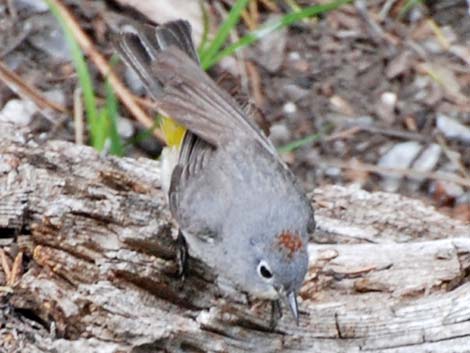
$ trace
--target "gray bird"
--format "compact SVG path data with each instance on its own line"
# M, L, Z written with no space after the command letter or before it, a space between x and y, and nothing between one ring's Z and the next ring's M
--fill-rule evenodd
M308 265L307 245L309 234L313 232L315 225L312 207L295 177L278 155L274 147L246 112L200 68L198 57L191 38L191 27L187 21L179 20L158 26L131 24L124 26L117 38L116 45L121 56L137 73L152 96L161 112L187 128L184 138L179 146L167 149L163 154L162 184L168 195L170 209L180 228L181 242L187 244L189 253L214 268L218 275L230 281L239 289L254 297L271 300L273 304L273 316L281 314L279 300L286 300L298 324L297 293L304 279Z

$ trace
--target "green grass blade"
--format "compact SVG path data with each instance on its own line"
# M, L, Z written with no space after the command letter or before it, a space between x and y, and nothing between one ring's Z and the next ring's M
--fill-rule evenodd
M91 76L84 58L84 56L70 28L62 17L58 8L53 3L48 0L45 0L51 12L56 18L63 29L66 41L70 49L73 63L75 67L82 90L87 120L89 126L92 146L99 150L101 150L104 146L104 138L99 128L99 116Z
M118 116L118 101L110 83L107 79L105 84L106 98L106 105L107 119L108 123L107 126L107 137L111 140L110 153L119 156L124 156L124 151L123 144L120 136L118 132L117 124Z
M95 126L95 133L96 145L94 146L99 152L103 151L106 145L108 138L108 113L105 107L97 110L98 116Z
M206 48L208 43L209 27L209 15L207 10L204 4L203 0L199 0L199 4L201 9L202 15L203 31L201 41L198 48L198 53L202 53L204 52Z
M207 57L205 61L201 61L204 69L207 70L223 58L231 55L238 50L249 45L270 33L279 29L293 24L305 18L320 15L336 9L345 4L352 2L352 0L336 0L325 4L309 6L302 9L301 11L297 11L286 14L277 21L261 27L261 28L250 33L241 38L236 42L228 46L224 49Z
M232 29L236 26L238 22L242 12L246 7L249 0L237 0L235 4L232 8L227 18L223 23L219 29L215 37L210 44L206 50L201 53L201 62L203 67L207 66L207 62L211 62L213 58L219 51L222 46L226 41Z
M421 3L423 3L424 0L407 0L400 10L398 16L398 18L402 18L407 12L411 10L411 8Z
M280 154L288 153L293 151L303 146L320 140L320 139L323 134L322 132L318 132L313 134L312 134L298 140L296 140L285 145L279 147L277 150Z

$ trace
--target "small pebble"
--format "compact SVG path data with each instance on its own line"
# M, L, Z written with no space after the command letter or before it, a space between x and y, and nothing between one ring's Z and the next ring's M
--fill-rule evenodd
M55 89L57 90L52 90L44 92L44 96L49 100L52 102L53 102L62 106L65 106L66 102L66 99L64 91L61 89Z
M354 118L356 123L359 125L365 126L369 126L373 124L374 122L374 120L372 116L365 115L363 116L359 116Z
M308 95L311 92L307 89L302 88L295 84L288 84L282 87L282 91L284 92L286 99L288 99L297 102Z
M299 60L301 57L299 53L300 52L295 51L288 53L288 59L294 61Z
M279 70L284 60L286 43L287 41L287 28L284 28L274 31L261 38L255 48L255 55L253 58L256 62L270 72L275 72ZM270 16L265 23L268 27L271 23L279 21L279 15L275 14Z
M28 37L28 42L35 48L58 60L65 61L71 61L71 55L70 50L62 29L52 14L37 15L30 17L25 23L34 29Z
M413 169L422 172L429 172L433 170L437 164L439 160L441 155L442 149L438 144L430 144L424 151L417 159L413 164Z
M354 110L350 103L344 98L340 96L336 95L335 95L330 98L330 103L334 109L336 111L344 115L349 116L353 116L354 114Z
M416 141L410 141L396 144L383 155L381 157L378 163L379 167L388 168L404 169L408 168L423 146ZM391 172L381 174L383 175L382 187L389 192L396 192L400 186L402 177L398 174Z
M297 107L295 103L291 102L288 102L284 104L283 108L283 112L286 114L295 114L293 113L297 112Z
M335 179L340 177L342 173L341 168L333 166L328 166L324 171L325 175L331 178L333 178Z
M299 53L299 52L294 51L296 52L290 52L288 55L288 62L289 67L295 69L296 71L303 72L307 71L309 68L309 64L307 60L303 59Z
M285 124L279 124L281 123L277 124L273 124L270 128L270 133L269 137L273 143L277 146L288 143L291 139L291 134L289 130Z
M381 99L384 104L393 108L395 105L397 101L397 96L395 93L391 92L385 92L381 95Z
M470 144L470 127L466 126L462 124L456 120L449 117L443 114L439 113L437 114L436 125L438 130L443 133L445 137L451 140L454 140L462 142L466 144Z
M41 0L14 0L14 2L13 3L17 11L26 11L30 13L39 13L48 11L48 7L45 1Z
M375 110L377 115L383 120L390 124L394 123L395 117L395 108L397 101L397 95L392 92L385 92L381 95L380 99L376 104Z
M0 121L4 122L8 122L22 126L28 125L31 121L34 114L36 113L37 109L36 105L30 101L25 101L18 99L12 99L8 101L0 112Z
M412 169L417 171L426 173L432 171L436 166L439 161L442 152L442 148L437 144L431 144L426 148L416 160L413 164ZM407 185L410 190L415 191L419 189L422 184L426 179L425 177L418 176L411 178L409 185Z
M122 117L118 117L117 122L117 129L120 136L126 139L132 137L135 129L130 120L127 119Z

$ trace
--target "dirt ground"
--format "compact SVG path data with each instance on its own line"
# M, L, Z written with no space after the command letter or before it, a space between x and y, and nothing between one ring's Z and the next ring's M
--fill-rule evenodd
M347 5L318 19L304 20L286 30L278 31L246 49L233 60L227 60L209 73L215 78L224 77L221 84L246 96L259 107L262 122L269 128L271 137L278 147L318 133L314 140L282 155L308 189L327 183L355 183L369 190L385 190L424 199L454 217L470 221L470 34L470 16L467 2L460 0L427 1L402 14L405 1L376 0ZM77 81L60 29L38 1L17 0L0 4L0 62L18 75L23 83L72 111ZM112 1L71 1L64 1L92 40L97 50L109 58L114 52L109 33L117 29L124 16L137 16L136 11ZM20 123L33 125L39 140L60 139L75 141L73 118L70 113L40 110ZM127 154L158 157L162 145L155 138L137 139L142 128L123 107L120 132L127 142ZM238 36L244 35L249 27L270 20L289 10L287 2L259 1L256 21L243 20L238 27ZM10 101L19 98L3 78L0 82L0 119L9 119L4 109ZM226 12L231 1L210 1L205 3L215 27ZM103 80L94 66L90 63L98 89L104 98ZM127 81L136 94L144 95L142 87L128 74ZM313 1L298 1L298 6L311 5Z

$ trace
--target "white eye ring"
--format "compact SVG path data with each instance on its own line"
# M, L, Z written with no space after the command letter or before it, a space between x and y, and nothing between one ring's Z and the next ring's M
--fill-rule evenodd
M257 270L260 277L267 281L269 281L272 279L273 275L273 274L270 268L267 263L263 260L259 263Z

